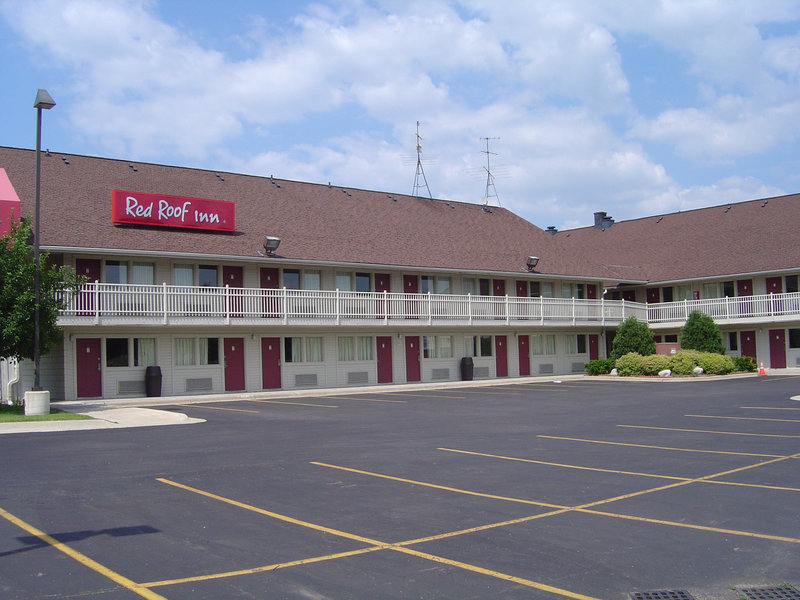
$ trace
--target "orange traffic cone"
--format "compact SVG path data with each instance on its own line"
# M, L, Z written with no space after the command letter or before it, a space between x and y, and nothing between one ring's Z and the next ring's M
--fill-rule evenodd
M763 361L761 361L760 366L758 373L759 376L763 376L767 373L765 373L765 369L763 363Z

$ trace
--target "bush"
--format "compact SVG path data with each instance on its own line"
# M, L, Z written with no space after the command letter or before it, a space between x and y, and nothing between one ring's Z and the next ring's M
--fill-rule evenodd
M620 376L634 376L643 374L643 358L639 353L631 352L622 356L615 361L615 366L617 369Z
M699 364L700 352L693 350L681 350L670 357L670 368L674 374L684 376L693 374L692 369Z
M662 371L666 369L670 369L671 360L669 356L656 354L642 357L642 375L657 375Z
M757 368L756 362L754 358L749 356L740 356L733 358L734 362L734 370L738 372L755 372Z
M628 353L636 353L641 356L645 356L655 354L656 349L652 334L647 323L638 321L635 317L629 317L620 324L612 343L612 349L609 357L616 360Z
M729 373L734 370L734 362L732 358L725 355L709 352L701 353L697 364L708 374L720 375Z
M609 374L614 367L614 359L594 359L583 365L588 375L600 375Z
M725 353L720 330L718 326L710 316L699 311L693 311L689 316L685 325L682 327L679 340L682 348L689 350L697 350L703 352L710 352L722 355Z

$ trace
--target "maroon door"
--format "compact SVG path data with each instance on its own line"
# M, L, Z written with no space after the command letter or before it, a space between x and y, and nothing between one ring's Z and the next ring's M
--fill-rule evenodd
M101 349L101 340L97 338L76 339L76 354L77 396L80 398L85 398L102 397Z
M737 286L737 296L741 296L744 297L753 295L753 286L751 278L746 280L737 280L736 284ZM739 302L740 312L740 316L752 316L752 303L749 299L744 301L740 300Z
M516 281L516 297L528 297L528 285L527 281ZM527 304L521 303L519 304L515 304L515 309L513 314L514 318L519 318L524 319L526 314L528 313L527 308Z
M492 294L496 297L505 296L505 281L495 279L492 283ZM500 303L496 303L494 312L497 319L501 319L505 318L505 307Z
M740 338L741 356L749 356L757 360L756 341L756 331L742 331L740 334Z
M589 360L597 360L599 357L599 336L595 334L591 334L588 336L589 346Z
M418 294L419 285L418 276L414 275L403 275L403 293L408 294ZM409 300L407 301L405 310L407 318L417 318L418 310L418 306L416 301Z
M529 335L520 335L518 338L519 366L519 376L529 376L530 374L529 342Z
M376 340L377 348L377 379L378 383L392 383L393 379L392 366L392 336L377 336Z
M785 329L775 329L769 331L770 368L786 368L786 356L785 333Z
M229 286L230 302L230 308L231 316L235 316L241 317L243 312L243 299L241 287L243 289L243 268L239 266L223 266L223 285Z
M76 275L86 277L88 283L93 284L101 279L101 261L98 259L84 259L78 258L76 261ZM94 314L95 310L95 295L92 288L86 290L85 287L80 293L78 306L86 311L79 312L79 316L90 316Z
M272 268L262 267L260 270L260 288L267 290L277 290L279 285L279 272L278 268ZM272 292L266 292L263 301L262 309L265 317L271 318L275 318L279 316L278 311L279 301L276 293Z
M262 366L262 389L277 389L281 388L281 368L280 361L281 357L280 350L280 338L275 337L261 338L262 356L261 354Z
M245 389L245 372L244 349L244 338L224 338L225 382L225 391L240 391Z
M419 336L405 336L405 343L406 371L406 382L416 382L420 381L421 377L419 346Z
M516 297L527 297L528 293L528 286L527 281L516 281Z
M592 300L597 299L597 285L595 284L589 284L586 286L587 298Z
M626 301L635 302L635 291L633 290L625 290L623 291L622 292L622 300Z
M660 302L660 288L648 288L646 291L646 299L647 303L651 304Z
M390 274L382 274L376 273L374 276L374 289L376 293L390 292ZM385 318L387 307L384 299L379 299L377 302L376 318Z
M504 377L508 376L507 350L506 341L506 336L495 336L496 371L496 377Z
M782 294L782 279L779 275L778 277L772 277L766 278L766 288L767 294ZM781 314L782 312L782 304L780 299L771 299L771 304L770 309L772 315Z

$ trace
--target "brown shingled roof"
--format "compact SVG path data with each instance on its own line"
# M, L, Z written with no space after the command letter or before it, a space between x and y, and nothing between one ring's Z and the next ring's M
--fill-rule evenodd
M800 268L800 195L796 194L660 215L615 223L607 230L589 227L561 232L556 236L565 252L578 254L593 253L606 268L617 272L619 277L657 281L669 281L794 269Z
M42 156L42 245L49 248L71 247L171 252L255 258L266 234L283 239L277 254L284 259L501 272L524 272L527 257L532 254L542 257L537 272L599 277L601 269L583 258L557 253L553 237L505 208L491 207L488 213L479 205L299 182L222 172L223 181L212 171L138 163L134 172L127 161L54 153ZM230 234L113 225L111 221L111 191L115 189L232 201L236 204L236 233ZM21 199L23 215L33 213L35 151L0 147L0 160Z

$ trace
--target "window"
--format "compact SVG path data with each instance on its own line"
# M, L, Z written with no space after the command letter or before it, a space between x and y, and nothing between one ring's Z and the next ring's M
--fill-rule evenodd
M311 337L307 338L295 337L288 337L284 339L284 360L288 363L311 362L322 362L322 337Z
M554 355L556 352L556 342L554 334L535 334L531 336L531 347L533 355Z
M789 348L800 348L800 329L789 329Z
M304 272L304 289L311 290L321 290L321 272L318 270L308 270Z
M366 336L359 336L357 339L357 359L360 361L367 361L373 359L373 346L372 337Z
M722 283L723 297L735 297L734 286L734 281L726 281Z
M339 361L351 361L355 360L362 361L369 361L373 360L373 338L369 336L359 336L355 337L349 336L343 336L338 338L338 357Z
M533 297L541 297L541 295L540 282L536 281L532 281L531 283L530 281L530 296Z
M302 345L302 338L298 337L286 337L284 340L284 358L285 362L290 363L303 362Z
M728 336L729 344L729 350L734 351L738 350L738 336L736 332L729 332Z
M204 287L217 287L218 285L217 267L213 265L199 265L198 270L198 285Z
M338 361L353 361L355 356L354 345L354 337L339 337L337 341L338 345Z
M141 285L153 285L155 281L154 272L155 274L155 268L153 263L147 263L133 262L131 270L131 283Z
M665 343L677 343L678 341L678 335L676 334L668 334L664 336L664 339Z
M192 366L198 364L198 361L195 355L195 347L199 348L199 364L202 365L219 365L219 338L199 338L196 343L195 338L175 338L175 366Z
M586 347L586 335L576 335L577 351L578 354L584 354L587 352Z
M785 278L785 288L787 293L794 293L798 292L798 275L786 275Z
M430 293L434 293L434 276L429 276L423 275L420 279L421 285L420 289L420 293L426 294L430 292Z
M673 288L671 287L666 287L662 288L662 296L663 302L672 302L673 300Z
M436 277L436 285L435 289L437 294L452 294L451 277Z
M371 291L371 283L370 274L366 273L355 273L355 287L356 291L361 292L367 292Z
M127 284L127 263L119 261L105 261L105 283Z
M348 272L337 272L335 282L336 280L336 289L340 291L351 291L352 287L352 273Z
M462 292L465 296L469 294L474 295L476 294L476 278L462 278Z
M719 285L716 283L704 283L703 286L703 298L717 298L719 293Z
M422 342L423 346L423 358L453 358L452 336L423 336Z
M300 270L284 269L283 272L283 286L288 289L292 289L295 290L300 289Z
M676 292L677 300L690 300L694 299L693 293L691 287L692 286L685 285L683 286L676 286Z
M465 336L465 349L467 356L476 357L492 357L492 336Z
M126 367L129 365L128 350L128 338L106 338L106 367Z
M177 286L194 286L194 270L192 265L184 264L175 264L173 267L173 284Z
M561 283L561 298L573 298L580 299L584 298L585 292L585 288L584 284ZM551 286L552 291L552 283Z
M546 298L554 298L553 287L553 282L541 282L540 287L541 297Z
M134 352L134 366L151 366L156 364L155 351L155 338L134 338L133 342Z

